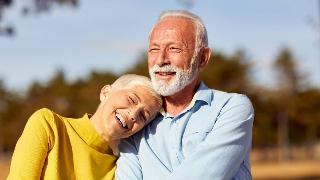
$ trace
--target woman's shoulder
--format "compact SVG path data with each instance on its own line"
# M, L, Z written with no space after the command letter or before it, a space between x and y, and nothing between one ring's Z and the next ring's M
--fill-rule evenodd
M49 120L54 118L54 114L56 114L51 110L47 108L42 108L38 110L37 110L31 115L30 119L34 119L39 120L37 119L44 120Z
M59 121L62 121L61 116L56 113L53 111L47 108L41 108L33 113L30 118L29 117L28 123L41 125L42 126L56 126Z

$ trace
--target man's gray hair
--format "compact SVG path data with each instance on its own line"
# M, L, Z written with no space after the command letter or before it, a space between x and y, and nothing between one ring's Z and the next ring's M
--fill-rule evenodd
M157 24L167 17L177 17L190 19L195 25L195 40L196 38L195 46L195 50L194 55L197 55L203 47L208 47L208 38L206 29L204 24L200 17L188 11L184 10L168 10L170 11L166 11L162 12L156 24Z
M113 90L130 89L131 89L136 86L141 86L147 89L151 94L151 95L155 97L157 102L160 106L162 104L162 100L160 95L155 91L152 85L151 81L148 77L134 74L126 74L121 76L116 80L115 80L111 86Z

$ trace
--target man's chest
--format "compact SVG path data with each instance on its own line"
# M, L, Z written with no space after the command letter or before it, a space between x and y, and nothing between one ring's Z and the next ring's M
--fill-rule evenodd
M140 143L139 150L140 154L145 154L139 158L141 159L145 159L153 156L164 165L167 169L171 170L178 165L193 152L198 145L205 140L207 135L213 128L218 114L209 109L204 108L201 110L199 110L195 113L190 111L174 118L170 117L161 116L156 118L144 131L144 135Z

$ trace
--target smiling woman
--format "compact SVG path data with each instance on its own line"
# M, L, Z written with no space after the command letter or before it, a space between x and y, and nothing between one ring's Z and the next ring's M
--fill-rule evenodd
M119 140L130 136L142 129L145 125L151 121L161 107L161 98L152 88L150 80L144 76L132 75L123 75L111 85L107 85L102 88L100 95L101 102L96 111L92 116L85 114L82 118L76 119L63 117L45 108L36 111L29 119L23 133L17 143L12 159L8 179L83 179L87 180L94 179L103 179L110 180L114 178L115 167L115 162L117 158Z
M132 78L132 75L129 75L121 77L111 85L107 85L102 88L100 96L101 103L96 112L91 118L94 123L99 134L100 134L108 141L112 141L128 137L132 135L141 129L154 117L161 106L161 99L152 88L151 82L145 80L148 84L138 80Z

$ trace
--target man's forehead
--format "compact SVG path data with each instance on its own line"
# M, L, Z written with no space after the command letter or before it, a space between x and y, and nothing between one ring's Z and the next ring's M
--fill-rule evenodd
M183 17L165 17L165 18L161 20L156 24L155 28L164 27L168 28L185 27L194 28L195 26L194 22L191 19Z
M183 39L188 38L186 39L192 38L189 40L193 40L195 33L195 28L194 23L190 19L184 18L171 17L167 17L156 24L156 25L152 31L151 36L151 41L157 39L161 37L162 38L167 36L173 38L172 34L173 35L177 38L179 37ZM159 36L160 34L160 37L156 37Z

